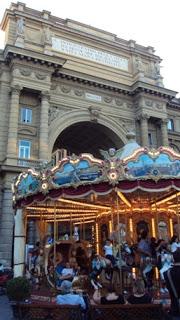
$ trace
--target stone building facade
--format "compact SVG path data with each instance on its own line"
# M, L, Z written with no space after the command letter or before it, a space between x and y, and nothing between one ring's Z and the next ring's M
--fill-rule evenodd
M155 53L153 48L139 45L133 40L127 41L119 38L114 34L71 20L66 20L53 16L47 11L40 12L29 8L23 2L11 3L10 8L5 11L1 24L1 28L5 33L5 48L0 51L0 261L10 266L12 259L13 231L14 219L12 204L11 184L15 175L29 167L34 167L45 161L51 161L52 155L59 149L66 149L68 154L76 153L89 152L99 157L99 148L106 149L113 147L119 148L126 143L126 135L128 131L136 132L137 142L143 146L154 147L171 145L176 151L180 151L180 102L176 97L176 92L165 88L160 71L161 60ZM29 228L34 228L31 221Z

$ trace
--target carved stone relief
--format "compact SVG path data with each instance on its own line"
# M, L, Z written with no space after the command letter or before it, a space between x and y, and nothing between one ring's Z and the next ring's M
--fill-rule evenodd
M84 92L84 91L79 89L75 89L74 92L76 96L83 96Z
M65 93L69 93L71 91L71 87L64 85L62 86L61 87L61 91Z
M111 98L113 97L109 97L107 96L105 97L104 98L104 102L109 103L111 103L113 99Z
M30 135L35 136L37 133L37 129L33 127L28 127L30 126L26 127L28 126L22 126L24 127L20 126L22 127L18 129L18 134L26 135Z
M148 99L146 100L145 101L146 106L151 107L153 106L153 101Z
M47 77L47 75L39 72L36 72L35 75L38 80L45 80Z
M115 99L115 102L117 106L123 106L123 102L124 104L123 100L119 99Z
M20 68L19 71L21 75L26 76L30 76L32 72L32 70L30 69L24 68Z
M90 113L90 120L93 122L98 122L98 119L100 115L101 108L98 106L90 106L88 109Z

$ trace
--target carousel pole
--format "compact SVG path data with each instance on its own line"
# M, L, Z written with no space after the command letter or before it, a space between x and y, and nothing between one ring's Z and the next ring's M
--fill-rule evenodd
M82 225L83 231L83 240L85 240L85 227L84 218L84 214L83 217L83 227Z
M70 240L72 240L72 213L70 213Z
M57 230L56 225L56 203L55 201L54 210L54 268L56 264L56 234Z
M176 205L177 203L176 210L178 222L178 238L180 242L180 220L179 205L179 200L177 192L176 193Z
M120 287L120 293L122 294L123 291L122 284L123 286L122 281L122 263L121 248L121 241L119 227L120 222L119 219L119 210L118 212L119 205L119 201L118 194L116 194L117 196L116 202L117 212L117 217L118 233L118 245L119 251L118 249L119 255L119 263L120 261L119 267L119 271Z
M155 197L155 213L156 223L156 227L157 233L156 231L156 236L159 240L159 222L158 211L157 206L156 195Z

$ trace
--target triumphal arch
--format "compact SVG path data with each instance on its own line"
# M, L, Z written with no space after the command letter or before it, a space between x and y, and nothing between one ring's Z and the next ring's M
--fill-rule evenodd
M1 28L5 33L5 47L0 52L0 210L0 261L7 265L11 264L13 238L14 215L12 207L12 198L11 185L15 175L29 167L35 168L65 155L85 153L90 153L97 157L101 157L99 149L107 150L112 147L119 149L127 142L126 134L130 131L136 132L136 139L140 146L153 148L171 145L177 153L180 149L180 115L179 111L180 103L176 96L176 92L164 87L160 69L161 58L155 54L154 48L137 44L134 40L124 40L109 32L102 30L68 19L64 20L54 16L46 10L40 11L29 8L22 2L11 3L10 8L5 11L1 24ZM38 232L33 220L29 222L28 231L29 243L33 243L38 237Z

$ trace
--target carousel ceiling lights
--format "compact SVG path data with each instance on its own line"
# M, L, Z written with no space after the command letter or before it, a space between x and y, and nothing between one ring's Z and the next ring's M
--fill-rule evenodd
M179 196L180 196L180 192L179 192L177 193L176 193L163 199L159 201L157 201L157 202L152 204L152 207L154 207L158 205L160 205L174 199Z
M117 193L119 197L127 206L131 208L131 204L123 194L119 191L117 191Z
M82 206L94 208L101 209L106 209L108 210L112 208L109 206L96 205L87 203L80 202L67 199L60 198L62 199L58 199L58 201L66 203L74 204L78 206Z

